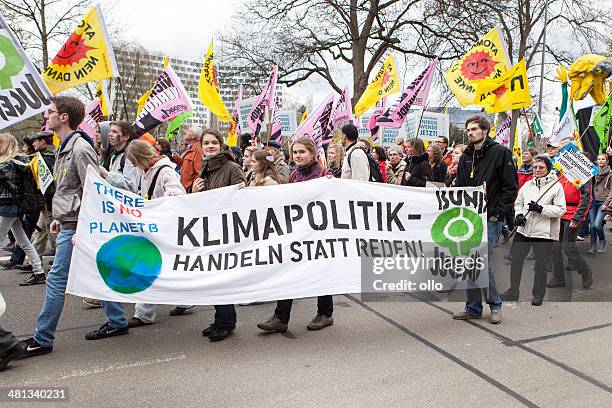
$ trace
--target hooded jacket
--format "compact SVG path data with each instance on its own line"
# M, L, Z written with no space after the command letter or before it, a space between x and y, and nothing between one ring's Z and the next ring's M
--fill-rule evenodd
M495 217L500 220L511 214L518 189L518 182L516 170L510 150L497 143L491 137L486 137L481 150L476 150L471 142L466 148L459 161L454 187L480 186L486 183L487 206L488 218Z
M244 173L240 165L239 165L233 161L233 156L229 150L225 150L210 159L206 157L202 159L202 170L200 176L204 181L204 187L201 191L206 191L214 189L242 183L246 181Z
M169 194L180 195L186 194L186 190L182 185L180 181L180 177L174 169L175 166L167 156L162 156L147 172L143 174L140 184L140 195L144 197L148 194L153 178L160 168L152 195L149 199L154 199L171 195Z
M80 207L82 194L88 166L92 165L97 173L98 169L98 157L90 138L82 132L76 131L71 134L64 141L60 147L54 169L54 174L56 185L56 192L53 198L52 205L53 218L61 223L62 229L75 229L77 223Z
M518 232L526 237L532 238L549 239L559 241L560 221L566 209L563 187L558 183L556 183L557 177L553 174L549 173L547 176L530 180L518 191L518 195L514 207L515 213L518 214L526 215L526 224L517 228ZM528 213L528 206L531 201L538 202L543 208L542 214L532 211Z
M600 172L594 176L593 183L593 199L600 201L605 201L609 195L611 191L612 177L612 173L609 166L607 166Z
M419 156L413 156L406 159L407 164L406 165L401 184L405 186L421 187L425 187L428 181L432 181L433 179L432 170L429 161L429 157L427 153L425 153ZM410 176L406 175L410 174Z
M126 152L129 142L128 142L122 150L112 152L108 169L109 173L105 180L114 187L125 189L135 193L139 192L140 183L142 175L142 171L133 165L131 161L127 159Z

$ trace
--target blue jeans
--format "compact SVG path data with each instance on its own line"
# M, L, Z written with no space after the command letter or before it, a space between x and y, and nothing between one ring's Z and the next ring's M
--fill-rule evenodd
M45 299L40 313L37 320L36 327L33 337L39 344L45 347L50 347L53 345L54 337L63 308L66 288L73 248L71 240L76 230L68 229L61 229L56 241L57 245L53 265L47 276ZM113 328L122 327L128 324L123 315L123 311L121 311L121 318L123 322L108 321Z
M597 244L598 237L600 242L601 241L605 240L605 234L603 226L604 218L606 213L600 209L604 202L599 200L593 200L590 207L589 212L589 218L591 226L590 234L591 238L591 244L593 245Z
M489 283L487 302L492 310L498 310L502 308L502 302L497 290L496 286L494 273L491 269L491 265L493 248L499 237L501 231L502 223L498 221L487 221L488 245L488 261ZM467 296L466 309L467 312L474 315L481 316L483 311L482 300L482 291L479 287L474 289L468 289L466 292Z

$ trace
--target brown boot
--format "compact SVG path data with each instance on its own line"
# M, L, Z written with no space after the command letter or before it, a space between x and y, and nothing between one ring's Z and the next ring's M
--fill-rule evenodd
M273 315L267 321L257 324L257 327L264 331L270 332L274 332L274 331L283 333L288 330L288 325L282 322L278 317Z

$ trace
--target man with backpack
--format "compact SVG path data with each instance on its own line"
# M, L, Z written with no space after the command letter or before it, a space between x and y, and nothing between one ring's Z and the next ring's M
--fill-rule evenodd
M100 175L115 187L120 188L138 193L142 172L131 163L126 157L125 152L129 143L134 137L135 133L131 124L123 121L115 121L110 123L109 138L109 143L113 148L110 159L108 169L100 165Z
M357 143L358 137L358 129L352 124L348 124L343 126L341 130L342 134L342 143L346 150L346 155L343 162L341 178L346 179L368 181L383 182L382 174L379 165L373 157L362 149Z
M25 346L24 358L51 353L57 327L64 305L64 301L73 248L72 238L75 234L87 169L91 164L97 171L98 159L93 140L86 133L76 130L85 117L85 105L73 96L56 96L50 98L51 104L48 110L48 124L50 129L56 133L61 142L58 152L54 170L56 190L53 200L53 221L51 225L51 232L57 234L57 247L53 265L47 277L47 284L44 303L38 317L34 335L21 343ZM104 331L107 337L125 334L129 331L127 320L123 316L123 308L112 308L113 304L109 303L110 307L103 308L109 321L94 333Z

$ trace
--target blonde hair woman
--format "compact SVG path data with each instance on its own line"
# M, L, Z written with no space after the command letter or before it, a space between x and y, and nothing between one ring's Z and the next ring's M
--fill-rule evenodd
M274 161L274 156L269 152L261 150L253 153L250 163L250 172L254 175L249 184L250 187L276 185L280 184L279 176Z
M328 145L327 155L328 167L328 172L337 178L341 178L342 170L342 164L344 159L345 153L345 148L338 144Z
M0 236L5 237L10 230L13 234L17 243L25 252L34 273L19 286L26 286L40 284L45 284L46 278L39 256L24 231L21 221L22 211L18 203L22 198L24 180L30 170L29 165L15 159L18 149L18 142L11 134L3 133L0 137Z

